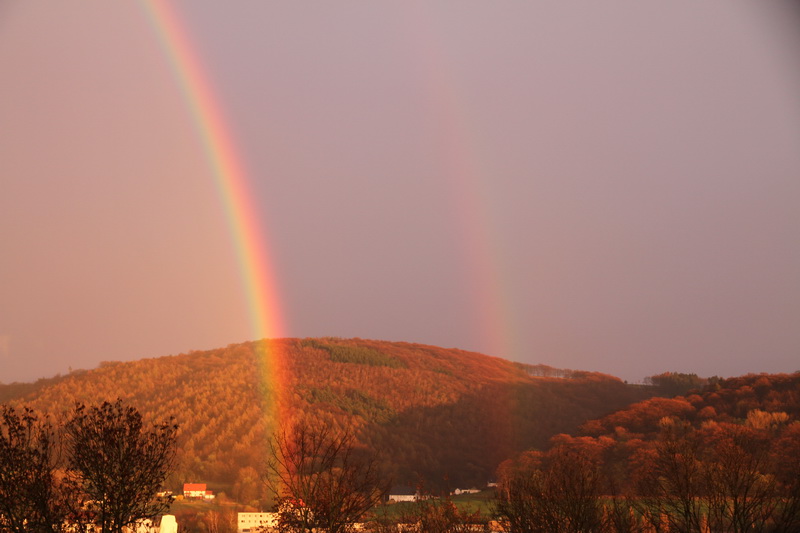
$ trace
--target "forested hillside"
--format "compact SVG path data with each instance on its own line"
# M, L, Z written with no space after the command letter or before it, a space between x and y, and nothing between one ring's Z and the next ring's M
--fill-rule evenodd
M580 521L580 531L800 531L800 373L789 375L749 375L735 378L709 380L703 388L675 398L651 398L601 418L585 423L576 435L556 435L547 451L526 451L503 463L499 469L500 513L509 524L554 523L554 529L567 530L566 521Z
M576 431L583 422L600 417L648 396L648 388L628 386L616 378L596 373L565 371L542 366L529 366L475 353L415 344L329 338L325 339L287 339L244 343L214 350L122 363L102 363L98 369L77 372L30 386L0 385L0 395L17 405L26 404L39 411L58 413L71 408L75 402L95 403L119 397L138 407L146 416L160 420L174 415L180 425L179 469L169 482L175 488L185 481L203 481L223 487L235 498L245 502L258 497L258 475L264 460L270 411L263 388L270 382L269 370L259 363L264 349L282 350L288 365L285 384L291 417L332 420L335 424L355 426L360 441L384 454L387 468L396 482L412 484L423 478L430 487L484 485L501 461L525 449L545 446L552 435Z
M790 374L772 374L750 375L718 380L702 388L685 395L672 398L651 398L599 419L588 422L581 427L580 434L593 437L609 437L623 435L627 438L650 439L660 431L661 422L664 417L672 417L698 427L706 423L744 423L756 410L771 413L786 413L787 421L800 419L800 373Z

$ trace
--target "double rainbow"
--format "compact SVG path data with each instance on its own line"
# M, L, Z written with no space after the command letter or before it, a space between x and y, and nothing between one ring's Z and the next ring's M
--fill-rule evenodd
M284 332L275 280L266 239L248 188L247 176L218 102L177 14L165 0L142 0L154 26L190 109L213 171L215 182L223 204L241 268L255 338L278 339ZM412 15L417 24L414 32L419 60L425 65L429 82L429 94L439 127L438 134L442 140L440 160L442 175L449 181L464 237L464 251L474 270L471 282L483 332L483 342L491 347L490 353L505 357L519 356L511 341L510 295L503 285L496 259L504 254L491 245L494 241L489 234L490 218L482 189L485 184L480 174L474 141L467 135L471 129L467 123L464 105L435 33L425 22L430 14L412 9ZM262 378L268 389L272 390L279 405L288 374L280 351L267 342L268 348L261 361Z

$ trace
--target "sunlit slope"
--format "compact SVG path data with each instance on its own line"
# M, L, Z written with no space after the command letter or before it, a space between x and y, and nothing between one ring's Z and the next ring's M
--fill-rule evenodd
M616 378L596 373L564 371L542 366L529 366L475 353L414 344L353 339L284 339L268 343L250 342L219 349L122 363L105 363L95 370L75 372L30 390L20 389L23 394L12 401L55 413L69 409L76 402L92 403L122 397L156 420L174 415L181 427L180 468L172 482L204 480L233 484L264 462L266 429L273 421L267 404L270 369L261 364L264 349L281 350L290 377L281 383L288 406L281 411L285 418L325 419L356 427L361 441L385 453L388 468L398 482L415 483L420 477L433 486L442 485L446 477L451 487L484 484L500 461L525 448L544 446L553 434L575 431L585 421L599 417L644 398L648 391L627 385Z
M650 398L596 420L589 421L582 426L579 434L585 436L648 440L655 439L661 429L660 422L666 417L675 418L689 423L697 428L709 422L720 423L744 423L755 410L767 413L785 413L789 422L800 419L800 373L788 374L753 374L731 378L715 380L702 388L674 398Z

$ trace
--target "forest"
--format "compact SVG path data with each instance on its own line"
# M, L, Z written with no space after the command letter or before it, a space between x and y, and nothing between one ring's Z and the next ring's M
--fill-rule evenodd
M354 339L326 338L247 342L213 350L127 362L104 362L94 370L83 370L31 384L0 385L0 397L12 405L26 405L39 412L57 415L71 409L76 402L96 403L119 397L138 407L145 417L159 421L174 416L180 428L177 467L168 480L169 488L178 491L184 482L204 482L238 501L257 503L261 495L254 471L264 465L267 429L275 423L268 400L269 371L262 363L264 350L281 350L287 365L285 411L293 418L356 428L357 439L367 447L383 451L386 470L396 483L413 485L423 478L432 488L484 486L502 460L527 449L544 447L554 434L575 432L585 421L606 415L655 393L651 387L631 386L612 376L520 364L471 352L415 344Z
M269 455L269 430L288 422L347 431L356 447L374 452L383 483L422 485L432 494L444 494L457 487L485 487L495 477L499 484L494 517L510 531L791 531L799 526L800 374L744 376L726 379L668 372L648 378L646 385L629 385L614 377L598 373L521 364L470 352L406 343L353 339L323 338L247 342L218 349L124 363L106 362L95 368L28 384L0 385L0 403L29 407L58 419L79 403L96 404L115 397L137 406L147 420L175 419L178 428L176 461L165 487L177 493L185 482L206 482L223 501L234 501L255 510L273 505L263 479ZM267 350L279 350L284 362L282 420L275 420L270 371L263 362ZM465 516L446 504L426 504L429 517Z
M620 531L635 532L658 531L701 532L800 531L800 374L786 375L751 375L734 378L709 380L703 388L675 398L651 398L582 425L575 435L554 435L547 449L526 451L502 463L498 470L500 482L498 512L509 524L509 531Z

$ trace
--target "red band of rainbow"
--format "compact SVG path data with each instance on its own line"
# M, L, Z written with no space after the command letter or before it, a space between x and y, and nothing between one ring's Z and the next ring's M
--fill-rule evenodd
M282 387L285 383L285 368L281 351L268 340L283 337L284 328L280 311L280 302L268 249L266 236L254 205L245 170L219 104L188 37L176 14L166 0L144 0L143 4L156 30L166 55L186 100L213 172L214 180L222 202L235 248L249 307L249 314L255 339L265 339L265 348L259 362L262 382L269 393L268 408L275 418L279 415L277 409L282 403Z

